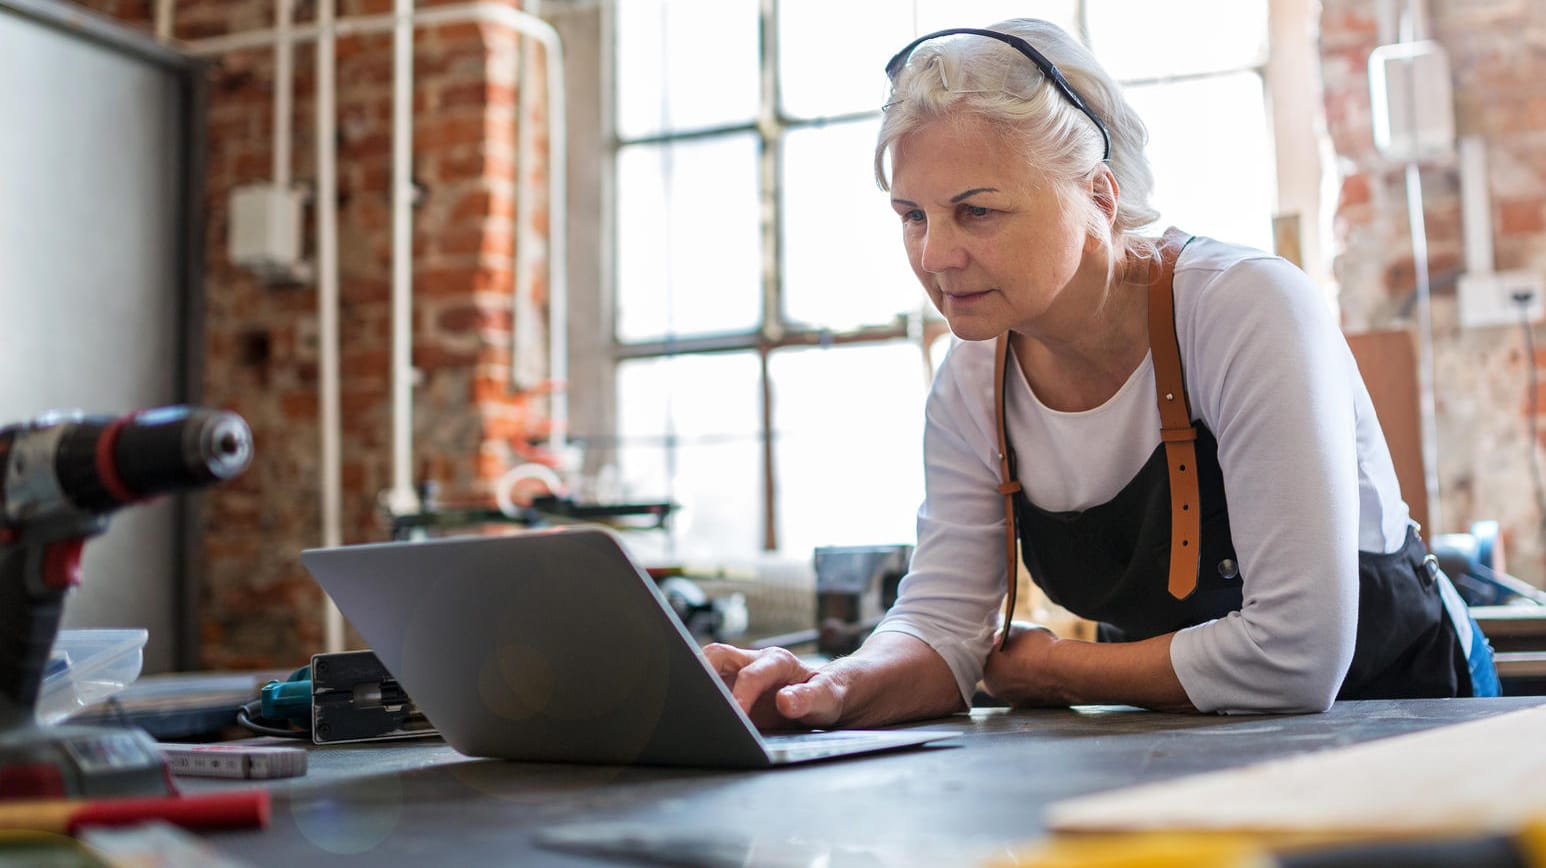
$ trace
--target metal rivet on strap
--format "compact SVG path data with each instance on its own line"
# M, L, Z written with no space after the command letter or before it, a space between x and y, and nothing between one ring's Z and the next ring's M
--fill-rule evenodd
M1239 575L1238 566L1235 560L1229 558L1225 558L1219 562L1217 569L1220 575L1226 579L1231 579L1235 578Z
M1173 393L1166 393L1165 398L1170 401L1174 401L1174 397Z

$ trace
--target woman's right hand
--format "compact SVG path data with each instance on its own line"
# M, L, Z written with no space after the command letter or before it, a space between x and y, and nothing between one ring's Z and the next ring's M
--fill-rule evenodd
M733 697L760 730L833 727L842 715L846 687L836 673L808 666L786 648L771 648L754 651L717 643L704 646L703 652L730 690Z

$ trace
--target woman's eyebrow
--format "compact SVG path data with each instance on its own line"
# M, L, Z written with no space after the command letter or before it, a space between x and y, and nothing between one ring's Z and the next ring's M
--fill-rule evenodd
M956 195L949 200L951 204L957 204L966 199L979 193L984 193L999 192L999 188L987 187L980 187L967 190ZM893 197L891 201L893 205L903 205L912 207L916 207L916 203L910 200L904 199L897 197Z
M970 189L958 194L950 199L950 204L956 204L970 197L979 193L990 192L998 192L998 188L986 187L979 187Z

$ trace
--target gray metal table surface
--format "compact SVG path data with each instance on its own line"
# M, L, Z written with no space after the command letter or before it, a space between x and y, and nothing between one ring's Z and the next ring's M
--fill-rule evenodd
M1067 797L1327 749L1476 719L1546 703L1541 696L1492 699L1406 700L1338 703L1325 714L1274 716L1172 715L1116 706L1023 711L983 709L919 725L957 730L960 736L922 748L755 771L732 771L523 763L463 757L437 739L309 747L309 771L304 777L262 783L273 792L273 823L265 830L215 832L202 836L218 852L254 866L588 865L621 864L876 866L978 864L1041 837L1043 809ZM254 783L182 777L183 791L197 794ZM591 841L590 853L554 848L564 842Z

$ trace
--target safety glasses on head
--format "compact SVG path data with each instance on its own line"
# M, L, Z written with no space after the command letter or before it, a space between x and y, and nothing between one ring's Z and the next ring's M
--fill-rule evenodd
M1054 64L1026 40L1017 36L992 30L972 28L952 28L929 33L912 41L890 59L886 66L886 74L893 84L913 52L920 44L937 38L959 34L981 36L996 40L1012 47L1028 58L1045 77L1072 106L1087 116L1100 132L1104 142L1103 161L1109 161L1111 150L1110 136L1105 124L1086 104ZM986 89L982 87L968 88L952 88L950 82L946 80L945 85L954 92Z

